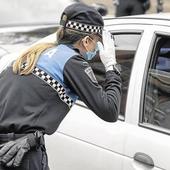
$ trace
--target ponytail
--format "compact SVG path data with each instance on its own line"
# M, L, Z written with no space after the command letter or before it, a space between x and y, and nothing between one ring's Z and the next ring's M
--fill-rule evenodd
M46 50L46 49L51 48L57 45L62 38L64 34L64 30L62 26L60 27L59 27L56 34L57 34L57 42L55 43L43 43L35 45L34 46L30 48L25 52L14 62L13 67L13 72L16 74L22 75L26 75L30 74L33 70L39 58L40 54ZM26 67L24 68L23 69L23 64L26 63Z
M54 44L52 43L45 43L41 44L38 44L32 47L25 52L18 58L17 59L14 63L13 66L13 72L16 74L23 75L27 75L31 73L34 68L39 57L42 52L49 48L54 46ZM26 63L26 67L24 68L22 67L24 63Z

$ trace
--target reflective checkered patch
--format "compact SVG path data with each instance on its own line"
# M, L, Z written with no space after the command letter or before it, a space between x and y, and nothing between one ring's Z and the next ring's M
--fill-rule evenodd
M36 67L35 67L32 73L44 81L54 89L58 94L58 95L62 101L66 104L71 108L73 104L73 100L67 95L66 96L66 92L63 86L54 79L52 77L42 70Z
M68 21L66 25L66 27L72 29L84 32L91 33L95 33L102 34L102 31L103 27L99 26L91 25L80 23L73 21Z

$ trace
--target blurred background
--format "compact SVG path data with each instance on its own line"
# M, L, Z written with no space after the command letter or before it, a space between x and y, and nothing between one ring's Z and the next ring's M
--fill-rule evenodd
M115 13L115 8L113 4L113 0L82 0L83 2L88 4L99 3L103 4L107 6L109 15L114 15ZM157 11L157 0L150 0L151 4L150 9L145 13L156 13ZM164 11L162 12L170 12L170 0L163 0L163 7ZM123 0L125 1L127 0Z
M77 0L35 0L25 0L27 1L19 0L0 0L0 26L5 25L11 25L16 24L20 25L24 23L26 24L41 23L57 23L64 8L74 2L79 1ZM115 16L115 5L113 5L113 1L119 1L117 0L80 0L83 2L87 4L92 5L101 10L103 9L107 9L107 14L107 15L111 16ZM163 2L163 12L169 12L170 10L170 0L150 0L150 6L149 10L146 11L146 13L156 13L157 11L157 1ZM123 2L132 2L132 0L120 0ZM103 14L106 14L103 10Z
M140 3L145 1L150 2L149 8L144 13L157 13L158 4L157 1L161 2L161 6L160 4L159 7L164 12L170 12L170 0L24 0L0 0L0 54L0 58L3 56L28 46L46 36L53 33L57 30L60 18L61 15L65 7L69 5L78 1L81 1L85 3L93 6L103 15L115 17L116 5L113 4L113 2L122 2L123 6L129 6L129 3L134 9L138 9L133 5L137 2ZM138 12L140 10L135 10Z

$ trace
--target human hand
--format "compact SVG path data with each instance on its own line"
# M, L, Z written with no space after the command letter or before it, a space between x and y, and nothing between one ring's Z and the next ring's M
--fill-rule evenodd
M33 133L31 133L27 135L16 140L12 141L10 141L1 145L0 146L0 163L6 166L7 167L19 167L25 154L33 147L34 147L38 144L37 143L39 136Z
M114 41L110 33L106 31L103 31L103 35L102 33L103 39L103 45L101 42L97 42L97 43L99 50L99 55L101 60L105 67L106 71L113 70L113 67L111 67L117 63L116 61L115 52L115 48Z

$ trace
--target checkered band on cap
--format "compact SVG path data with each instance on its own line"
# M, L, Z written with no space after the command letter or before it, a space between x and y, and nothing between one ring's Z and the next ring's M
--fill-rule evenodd
M73 100L67 95L65 90L63 86L54 79L49 75L45 72L37 67L36 66L32 72L34 75L38 77L44 81L54 89L58 94L58 95L63 102L69 106L69 108L71 108L73 104Z
M74 30L90 33L95 33L102 34L102 29L104 28L100 26L90 25L86 24L73 21L72 22L71 20L66 23L66 28L74 29Z

